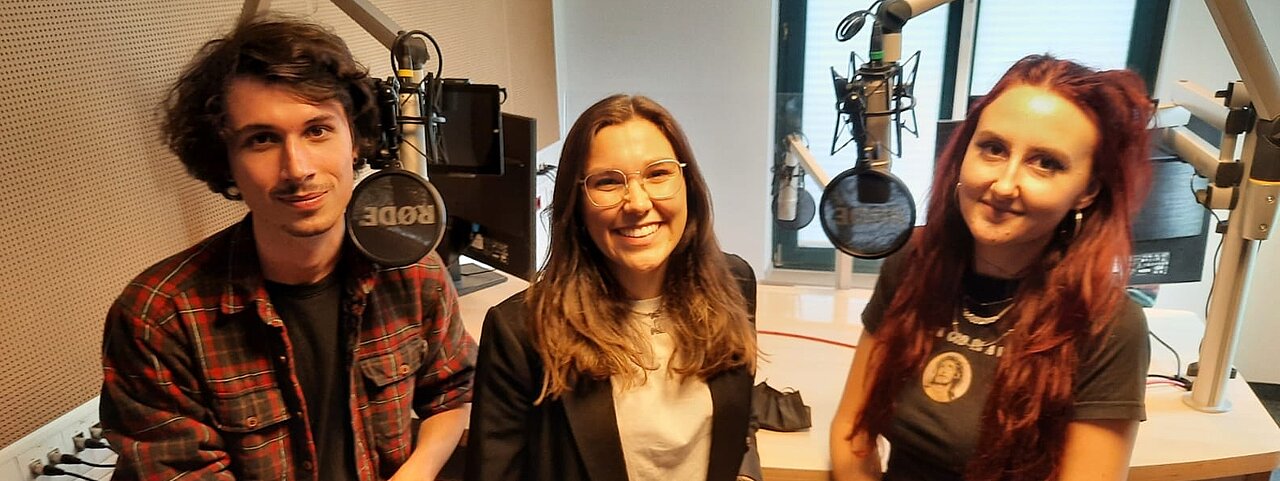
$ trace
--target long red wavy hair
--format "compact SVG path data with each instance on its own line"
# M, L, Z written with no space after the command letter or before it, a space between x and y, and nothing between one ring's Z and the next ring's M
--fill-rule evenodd
M872 353L872 386L856 426L873 440L891 427L895 398L911 379L918 378L935 339L933 332L949 326L962 294L961 278L972 261L973 239L953 199L962 161L985 107L1012 86L1025 85L1044 87L1079 106L1095 123L1101 136L1093 156L1092 179L1100 188L1095 200L1085 211L1080 231L1072 235L1073 216L1069 214L1039 262L1029 268L1017 291L1012 333L998 367L982 417L978 445L983 447L965 468L966 480L1044 480L1055 476L1064 449L1066 428L1072 416L1074 373L1084 347L1095 345L1109 328L1124 298L1129 269L1131 217L1141 206L1150 182L1147 124L1154 110L1140 77L1126 70L1099 71L1045 55L1032 55L1017 61L986 96L974 104L938 159L931 188L926 225L917 232L908 248L908 269L885 313L885 321L876 336L882 348Z

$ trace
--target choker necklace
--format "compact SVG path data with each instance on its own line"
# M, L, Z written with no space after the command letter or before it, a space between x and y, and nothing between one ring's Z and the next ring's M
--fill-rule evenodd
M651 335L664 334L666 331L661 328L659 321L662 314L662 309L660 308L650 312L641 312L633 309L629 311L639 316L647 317Z
M989 325L1001 319L1013 306L1012 297L1004 300L987 303L977 303L978 306L993 306L1001 303L1008 302L1008 304L998 312L991 316L980 316L971 311L969 307L962 302L961 315L968 322L975 325Z

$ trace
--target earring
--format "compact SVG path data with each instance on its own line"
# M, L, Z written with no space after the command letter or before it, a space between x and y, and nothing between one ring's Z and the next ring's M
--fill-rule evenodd
M1079 236L1082 227L1083 221L1083 214L1081 210L1077 209L1074 214L1074 227L1073 238Z
M226 194L231 197L236 198L241 198L241 192L236 185L232 184L225 189Z

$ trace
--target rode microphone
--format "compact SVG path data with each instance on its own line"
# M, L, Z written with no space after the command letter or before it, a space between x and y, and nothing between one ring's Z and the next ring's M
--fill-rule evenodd
M401 143L405 141L403 125L432 125L430 108L425 116L404 116L400 110L402 89L398 78L392 77L385 80L371 79L377 110L375 117L379 123L377 143L368 162L377 171L356 185L346 211L346 228L348 237L356 249L368 259L382 266L401 267L417 262L437 247L443 239L447 217L443 201L438 191L422 174L401 168ZM432 154L436 153L432 146L439 145L439 130L428 128L425 133L425 145ZM418 149L412 143L409 148Z
M817 212L824 232L835 247L852 256L867 259L882 258L898 250L908 241L915 222L915 202L904 182L889 172L890 158L895 153L889 148L891 135L897 142L897 152L901 153L902 114L911 113L912 127L905 129L916 134L912 89L919 58L918 52L906 62L912 66L908 77L893 55L886 58L886 35L879 19L872 26L869 58L847 79L831 69L836 97L837 120L832 142L832 156L850 142L856 143L855 165L837 176L825 187ZM852 38L872 14L868 9L849 14L837 27L837 40L846 41ZM842 127L846 127L852 137L843 144L839 142ZM850 69L859 62L856 53L850 53Z
M401 267L417 262L438 246L444 234L446 214L443 201L438 192L427 180L416 174L399 168L386 168L371 175L356 186L346 213L347 235L359 252L376 263L390 267Z

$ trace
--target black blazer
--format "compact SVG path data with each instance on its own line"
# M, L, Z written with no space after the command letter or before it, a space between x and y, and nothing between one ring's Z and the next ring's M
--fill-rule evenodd
M609 380L587 381L558 399L532 405L542 389L543 365L531 342L523 306L523 291L489 310L483 325L474 388L474 396L467 444L466 481L519 480L558 481L611 481L627 479ZM755 442L748 441L753 374L739 368L706 379L714 403L708 481L734 480L743 464L756 467L752 475L759 479L757 453L747 448ZM756 287L753 269L738 256L726 255L748 303L747 309L754 323ZM634 413L641 417L651 413Z

